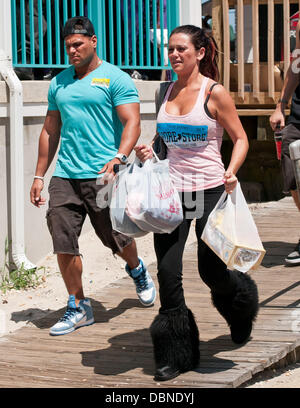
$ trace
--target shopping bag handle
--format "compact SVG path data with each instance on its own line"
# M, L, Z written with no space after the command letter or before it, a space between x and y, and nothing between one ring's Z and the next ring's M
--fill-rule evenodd
M141 167L145 167L143 166L149 167L150 163L152 163L152 159L154 158L150 158L146 160L143 162L142 162L136 157L135 163L137 164L141 164ZM161 161L158 157L156 153L154 151L152 147L149 149L151 149L153 156L157 162L160 162Z
M240 184L240 182L238 181L236 186L231 194L227 193L225 189L223 193L222 193L215 207L220 207L228 198L229 202L234 203L236 202L237 193L237 189L241 189Z
M153 155L157 162L160 162L161 161L158 157L153 148L152 146L151 149Z

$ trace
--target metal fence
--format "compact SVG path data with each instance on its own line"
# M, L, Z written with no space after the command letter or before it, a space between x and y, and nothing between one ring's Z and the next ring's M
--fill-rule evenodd
M77 15L84 15L90 18L94 25L98 40L97 50L100 57L124 69L169 69L166 45L171 30L179 24L179 0L11 0L12 36L12 54L14 67L46 68L66 68L69 64L61 34L63 25L68 18Z

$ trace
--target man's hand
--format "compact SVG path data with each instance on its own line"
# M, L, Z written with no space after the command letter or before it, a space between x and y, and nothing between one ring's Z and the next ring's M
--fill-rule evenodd
M101 184L107 184L113 181L114 177L115 177L114 166L114 165L118 164L119 165L121 164L120 160L118 158L114 158L103 166L101 170L97 173L100 174L101 174L105 173L101 179Z
M273 113L270 118L270 124L273 131L278 130L282 130L285 126L285 116L281 109L279 108L277 108Z
M40 206L45 204L46 203L46 199L41 197L41 192L43 188L44 184L43 180L38 179L34 179L30 192L30 200L33 205L39 208L40 208Z

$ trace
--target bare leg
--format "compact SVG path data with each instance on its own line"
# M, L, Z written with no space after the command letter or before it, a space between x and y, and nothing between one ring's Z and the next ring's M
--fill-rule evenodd
M76 256L68 254L57 254L57 258L59 267L67 289L68 293L74 295L76 304L78 306L80 300L85 298L84 297L82 282L82 262L80 256Z
M57 254L57 258L59 267L67 289L68 293L75 295L75 301L77 306L81 299L84 299L84 295L82 281L82 262L80 256L76 256L68 254ZM139 260L137 254L137 250L135 240L132 243L124 248L122 252L117 253L120 257L126 261L130 269L136 268L139 264Z
M290 191L294 201L299 211L300 211L300 201L299 197L298 190L292 190Z
M122 259L126 261L130 269L134 269L135 268L139 265L139 261L138 257L136 243L134 239L133 242L124 248L122 252L118 252L117 255L121 257Z

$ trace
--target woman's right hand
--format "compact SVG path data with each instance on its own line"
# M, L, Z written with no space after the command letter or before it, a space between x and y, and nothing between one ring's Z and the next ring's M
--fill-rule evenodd
M147 145L145 144L141 144L143 145L138 145L134 147L134 149L139 160L142 162L146 161L147 159L151 159L153 156L152 150L152 146L151 144Z

